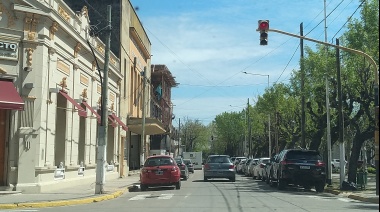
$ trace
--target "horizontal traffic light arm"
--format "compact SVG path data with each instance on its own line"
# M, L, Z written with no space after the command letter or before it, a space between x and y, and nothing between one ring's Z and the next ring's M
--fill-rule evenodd
M374 74L375 72L375 86L379 86L378 69L378 67L376 63L372 57L365 53L361 51L353 49L347 47L341 46L336 45L321 41L313 39L295 34L290 33L275 29L268 29L269 32L276 32L282 34L288 35L294 37L295 37L306 40L325 45L333 47L347 51L355 54L365 56L370 62L374 67L375 69Z

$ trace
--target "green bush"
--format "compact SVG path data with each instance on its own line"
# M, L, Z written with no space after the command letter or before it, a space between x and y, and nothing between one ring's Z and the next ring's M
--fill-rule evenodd
M376 169L372 167L368 167L367 170L368 174L369 173L375 174L376 173Z

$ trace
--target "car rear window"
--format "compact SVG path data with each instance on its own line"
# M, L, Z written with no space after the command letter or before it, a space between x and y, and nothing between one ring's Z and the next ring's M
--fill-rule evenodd
M209 157L207 162L210 163L230 163L230 159L228 157L224 156L212 156L214 157Z
M286 159L292 160L293 159L297 159L314 160L322 160L322 159L318 152L312 151L289 151L286 155Z
M148 158L145 163L144 166L147 167L158 166L169 165L173 165L174 163L173 159L172 158L164 157L156 157L152 158Z

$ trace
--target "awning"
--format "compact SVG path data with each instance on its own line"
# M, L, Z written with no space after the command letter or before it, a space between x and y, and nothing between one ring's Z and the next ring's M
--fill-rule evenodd
M96 116L99 123L100 123L101 119L101 117L89 104L85 101L83 101L82 104L84 104L86 108L87 108Z
M144 125L145 131L145 135L151 135L162 134L166 133L166 131L163 124L158 120L154 118L147 117L146 119L145 117L145 127ZM131 117L128 121L128 130L134 133L139 134L141 135L143 130L142 118L137 118Z
M117 117L113 112L110 116L115 120L116 120L117 123L121 126L123 130L128 131L128 127L121 121L119 117Z
M0 109L20 110L24 110L24 103L16 89L11 81L0 81Z
M70 102L78 109L78 115L83 117L87 117L87 114L85 110L73 99L64 92L62 91L60 91L61 96L62 95Z

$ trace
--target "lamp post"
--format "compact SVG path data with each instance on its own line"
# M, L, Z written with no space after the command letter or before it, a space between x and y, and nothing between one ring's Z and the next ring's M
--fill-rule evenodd
M270 129L271 121L270 114L268 114L268 137L269 141L268 139L269 145L268 153L269 155L267 156L271 157L271 151L272 147L271 142L271 127ZM269 90L269 79L270 75L260 74L251 73L247 72L246 73L245 71L241 73L252 75L261 76L266 76L267 78L267 87Z

